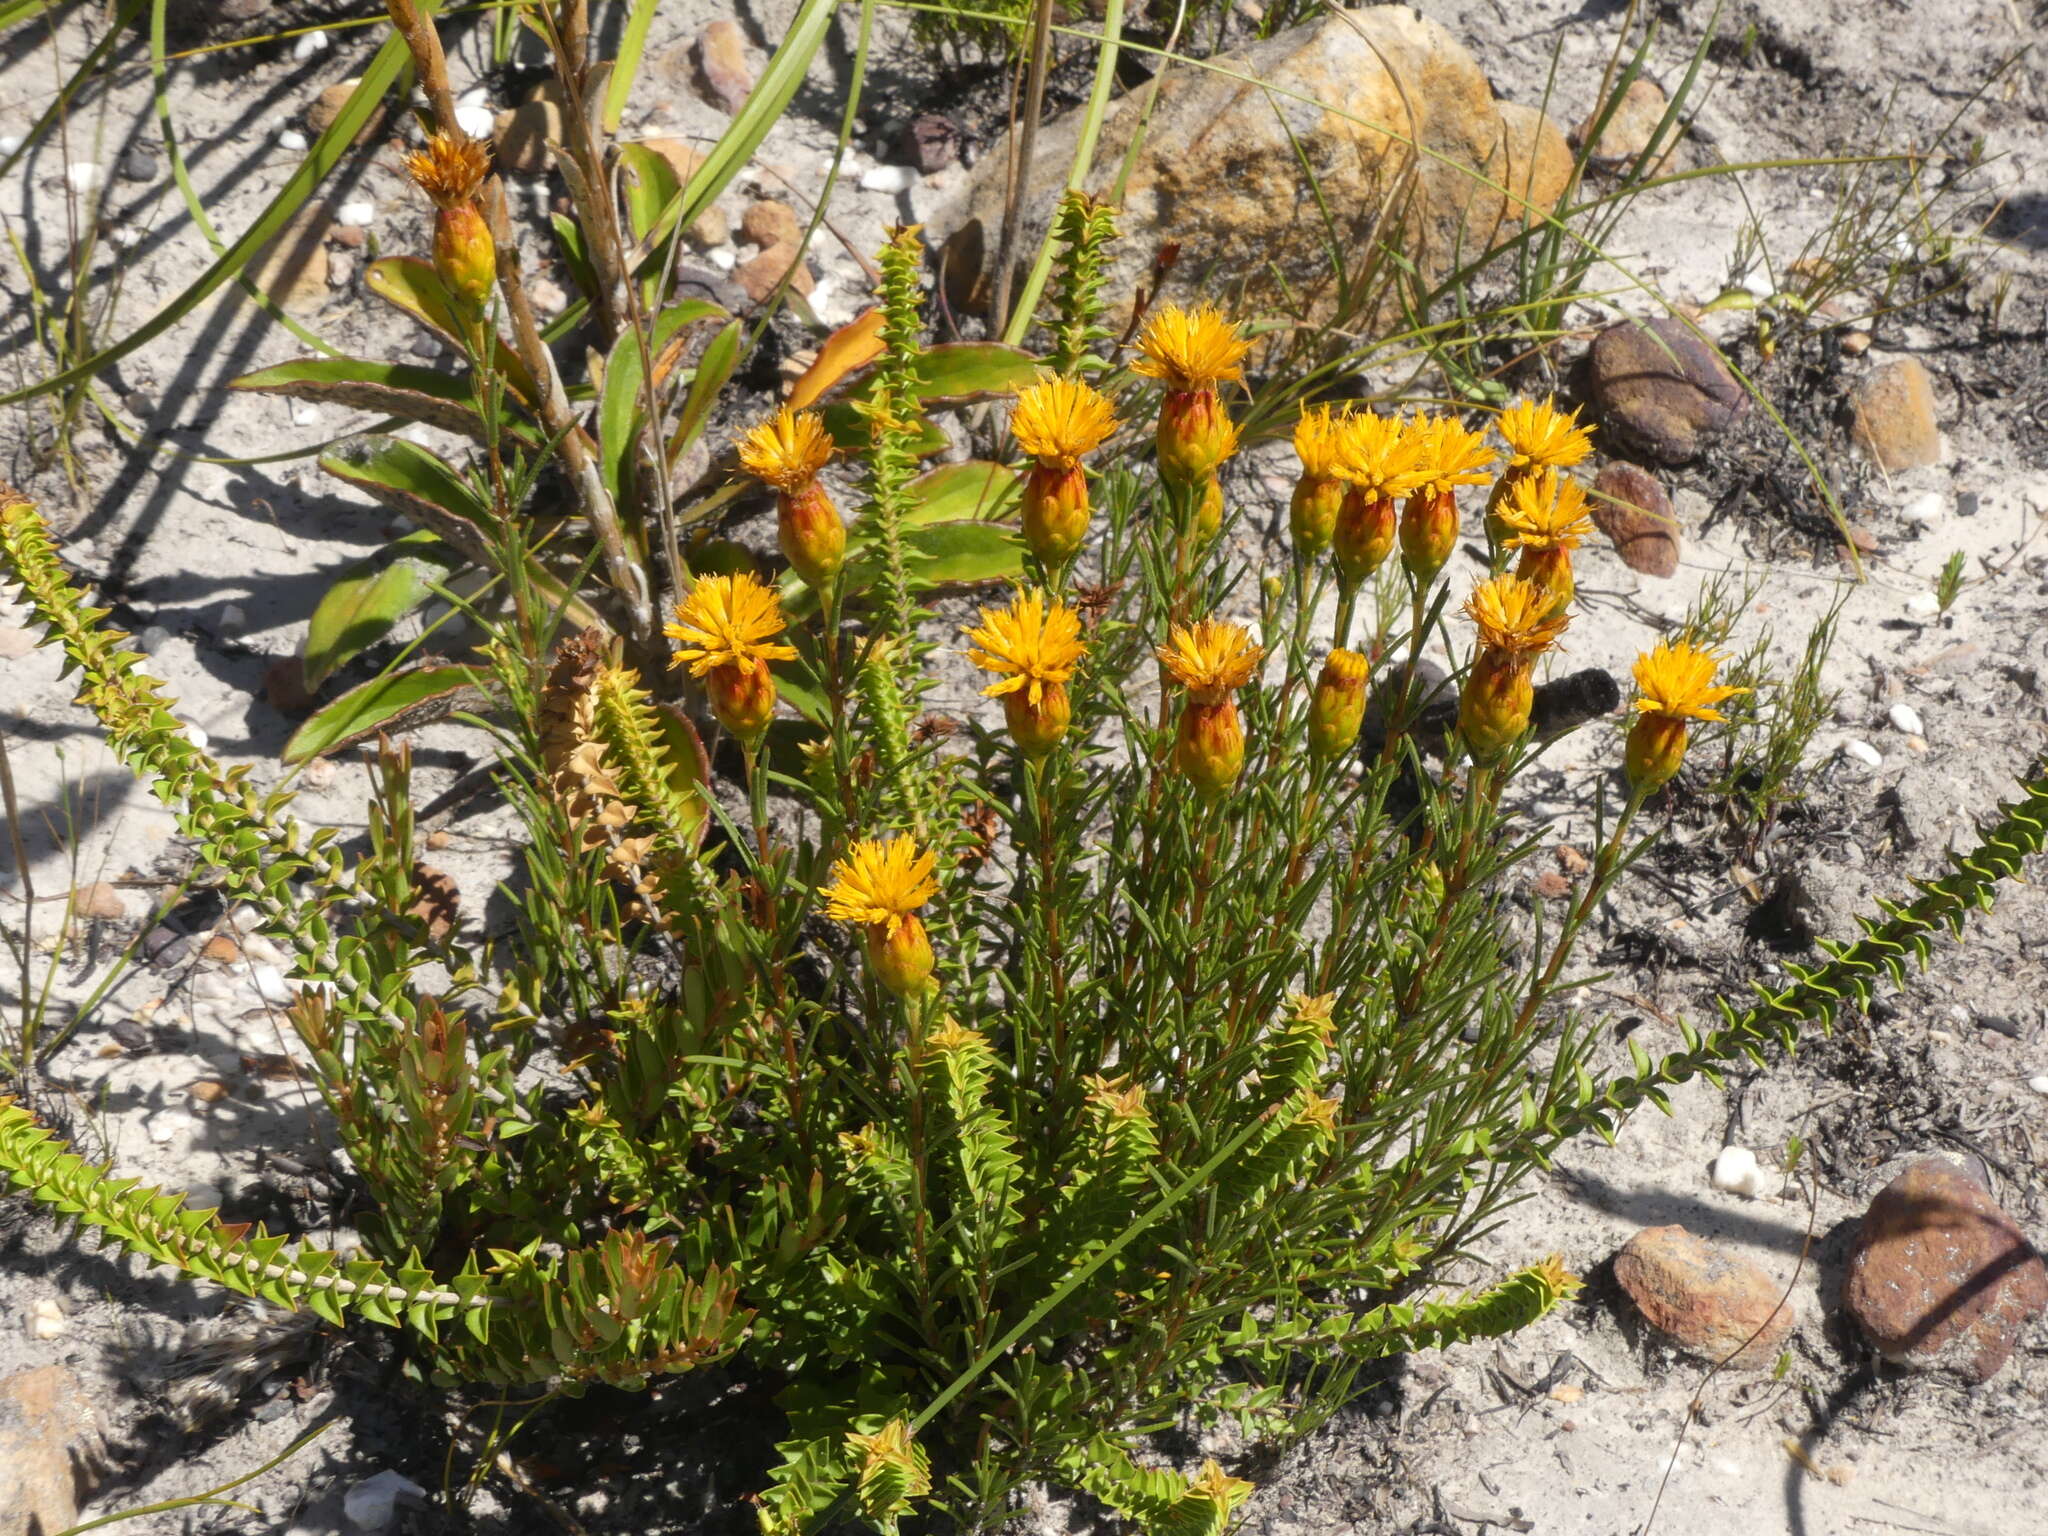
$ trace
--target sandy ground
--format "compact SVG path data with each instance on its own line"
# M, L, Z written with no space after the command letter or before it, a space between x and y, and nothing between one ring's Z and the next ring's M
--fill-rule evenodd
M1905 1531L2020 1536L2048 1505L2048 1332L1978 1391L1876 1369L1833 1305L1848 1223L1902 1153L1974 1152L2035 1242L2048 1241L2048 1101L2026 1085L2048 1067L2040 978L2048 902L2027 885L1927 977L1789 1064L1676 1094L1673 1117L1639 1116L1614 1147L1573 1148L1474 1254L1473 1278L1555 1251L1593 1282L1581 1300L1507 1343L1409 1360L1269 1474L1244 1519L1261 1532L1621 1531L1695 1535ZM1907 145L1981 148L1984 161L1950 200L1957 219L1991 222L1956 293L1875 326L1872 351L1755 353L1749 316L1719 313L1708 324L1801 430L1876 548L1847 594L1826 678L1840 702L1813 742L1810 798L1769 843L1736 856L1706 822L1681 822L1651 881L1603 913L1595 962L1613 972L1582 999L1655 1053L1677 1043L1671 1024L1800 953L1755 900L1796 873L1833 933L1867 900L1932 872L2048 737L2041 689L2048 670L2048 354L2048 169L2041 60L2006 64L2043 17L2005 2L1910 8L1851 0L1765 0L1726 8L1687 153L1737 163ZM265 666L297 649L307 612L336 572L381 542L388 519L297 456L363 418L226 394L224 380L304 350L248 304L228 296L111 371L105 395L137 437L81 429L81 497L34 458L48 419L20 411L0 423L0 457L68 532L67 555L150 643L152 666L220 756L273 783L290 722L262 700ZM122 1467L97 1512L191 1493L251 1470L338 1409L317 1443L239 1492L267 1513L154 1516L130 1530L341 1530L340 1491L387 1467L439 1489L445 1440L368 1349L310 1371L303 1356L251 1357L218 1297L63 1245L47 1224L0 1205L0 1371L65 1359L93 1385ZM131 972L95 1009L52 1072L93 1149L147 1180L217 1192L234 1212L326 1230L328 1137L313 1093L246 1064L292 1050L258 939L232 964L187 952ZM1789 659L1850 577L1775 434L1756 421L1670 480L1686 541L1676 579L1640 578L1603 547L1586 553L1568 664L1617 670L1718 571L1757 582L1741 636L1768 630ZM170 821L101 749L50 657L0 648L0 715L24 798L37 894L115 880L127 907L54 956L56 1015L83 1001L188 867ZM1603 1266L1635 1228L1674 1220L1745 1252L1791 1286L1802 1316L1785 1378L1718 1376L1637 1332ZM210 216L227 235L243 228L292 168L280 139L321 88L359 69L366 34L337 32L326 51L201 61L173 71L171 111ZM710 1385L684 1385L609 1444L555 1429L556 1498L593 1529L742 1528ZM1831 172L1804 168L1691 181L1638 203L1614 249L1668 300L1702 302L1723 289L1746 225L1784 262L1831 213ZM1558 51L1552 114L1571 124L1589 107L1621 8L1435 0L1421 8L1465 38L1504 96L1538 102ZM111 89L73 109L70 149L37 149L0 187L0 212L46 281L62 263L67 164L157 141L146 67L131 47ZM1836 403L1879 360L1910 354L1934 373L1948 449L1941 465L1888 479L1850 456ZM116 263L123 321L144 317L207 259L159 157L154 180L112 182L107 217L139 236ZM966 172L958 166L896 195L858 189L895 119L944 100L900 43L831 217L851 245L871 249L885 224L943 207ZM821 186L849 57L843 32L728 202ZM627 130L710 138L725 120L689 87L680 49L721 6L664 5ZM1557 747L1518 786L1551 839L1584 847L1593 783L1615 763L1613 734L1591 729ZM506 810L458 814L435 853L481 924L519 833ZM383 251L420 249L426 221L379 144L343 169L330 201L370 200ZM1795 1132L1813 1149L1792 1194L1760 1203L1713 1190L1706 1169L1725 1141L1775 1155ZM359 284L360 263L307 325L342 351L401 356L411 337ZM1244 558L1268 561L1291 467L1279 448L1248 453L1235 483ZM236 1399L183 1435L164 1410L209 1336L224 1333ZM54 84L48 47L24 42L0 57L0 133L24 133ZM465 1515L410 1514L421 1530L553 1528L529 1495L493 1479ZM300 816L359 832L367 772L353 759L301 785ZM474 762L475 734L436 726L416 741L423 799ZM859 310L866 280L845 250L820 249L818 312L830 323ZM1705 17L1669 14L1649 71L1675 87ZM1909 607L1957 550L1973 576L1954 611L1933 620ZM13 378L35 376L20 266L6 265ZM761 60L791 7L779 1L739 12ZM16 1321L50 1298L68 1314L62 1334L36 1340ZM1570 317L1586 327L1651 304L1619 281L1615 299ZM677 1423L710 1437L680 1470L659 1448ZM484 73L481 36L454 49L459 85ZM1032 1516L1041 1529L1085 1527L1087 1517L1055 1504ZM22 932L23 886L9 875L0 920ZM578 1468L603 1458L610 1492L581 1496ZM75 17L57 35L69 61L88 39ZM1920 715L1918 736L1893 725L1895 703ZM203 1079L232 1089L211 1103L189 1091ZM1933 492L1932 521L1901 515Z

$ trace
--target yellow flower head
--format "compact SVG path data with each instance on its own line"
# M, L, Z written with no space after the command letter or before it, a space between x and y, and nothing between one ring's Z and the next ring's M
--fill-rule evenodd
M822 416L814 412L795 412L784 406L773 418L752 428L741 440L737 448L741 466L748 474L784 492L801 490L831 458L834 448Z
M1569 624L1566 615L1551 613L1555 598L1549 589L1513 575L1502 575L1476 587L1464 610L1478 628L1480 643L1485 650L1513 654L1537 654L1553 645Z
M1198 702L1219 701L1251 679L1264 653L1242 626L1228 621L1204 619L1191 626L1173 626L1168 645L1156 649L1157 658L1177 681L1187 688Z
M1554 397L1546 397L1542 402L1518 401L1501 412L1497 425L1510 450L1510 469L1571 467L1585 459L1592 451L1590 426L1580 427L1576 409L1565 413L1554 407Z
M434 132L423 149L406 154L403 163L408 175L439 209L452 209L470 204L489 172L490 153L488 145L461 134Z
M1634 666L1634 676L1642 696L1635 703L1636 710L1672 718L1717 722L1726 720L1714 707L1727 699L1751 691L1739 686L1714 686L1713 677L1721 658L1684 640L1675 645L1660 640L1651 652L1640 654Z
M1398 419L1367 411L1353 414L1343 422L1340 475L1359 489L1368 501L1400 498L1421 485L1426 477L1423 456L1426 441Z
M914 838L900 835L883 840L869 839L858 841L844 858L834 863L832 884L824 891L827 916L835 920L871 927L880 926L893 936L939 890L933 877L936 861L933 852L920 851Z
M1139 357L1131 363L1133 373L1163 381L1173 391L1194 391L1209 388L1221 381L1243 379L1241 364L1251 345L1213 305L1204 304L1191 311L1172 304L1153 312L1138 341Z
M1085 382L1043 373L1036 383L1020 392L1010 426L1020 449L1046 467L1070 469L1107 439L1117 426L1111 402Z
M1303 411L1294 431L1293 442L1305 476L1326 479L1339 476L1342 457L1342 445L1348 417L1337 415L1328 404Z
M1469 430L1453 417L1418 418L1405 429L1422 443L1417 466L1423 476L1414 489L1431 494L1452 490L1455 486L1485 483L1497 454L1486 443L1484 430Z
M1067 683L1086 648L1080 638L1080 619L1076 611L1035 591L1019 591L1005 610L982 609L980 625L968 632L971 662L1000 676L982 692L985 697L996 697L1022 690L1033 707L1039 706L1047 686Z
M701 677L719 667L751 669L756 662L795 659L796 651L786 644L769 643L786 628L777 593L748 571L735 575L700 576L678 606L674 621L664 626L664 633L681 643L669 661L672 667L688 664L692 677Z
M1536 550L1576 548L1591 531L1585 492L1577 481L1546 469L1540 473L1517 480L1498 516L1513 535L1505 541L1506 547Z

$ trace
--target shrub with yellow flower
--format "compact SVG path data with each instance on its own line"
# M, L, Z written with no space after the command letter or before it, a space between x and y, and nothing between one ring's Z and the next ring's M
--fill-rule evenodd
M1418 416L1404 429L1418 446L1415 481L1402 512L1399 531L1403 563L1418 591L1427 588L1448 561L1456 546L1459 528L1456 487L1484 483L1496 454L1485 444L1483 432L1469 430L1452 417L1429 418Z
M847 533L836 505L816 477L833 455L833 442L818 412L795 412L784 406L773 418L752 428L737 445L740 462L745 472L777 490L778 544L794 571L815 590L826 591L844 563Z
M1317 758L1332 759L1344 754L1355 743L1360 731L1367 701L1366 686L1370 670L1370 658L1359 652L1337 647L1331 651L1322 668L1309 707L1307 728L1310 750Z
M1087 382L1042 374L1038 382L1020 392L1010 427L1020 450L1035 461L1026 478L1022 501L1022 527L1027 548L1048 568L1059 568L1079 550L1089 525L1090 505L1087 477L1080 460L1100 446L1118 426L1111 403Z
M1237 450L1237 429L1223 408L1216 387L1220 382L1243 380L1242 362L1251 345L1217 309L1205 303L1192 311L1170 304L1154 312L1143 329L1131 370L1140 376L1160 380L1167 388L1159 412L1156 445L1161 474L1171 485L1195 489Z
M832 869L832 882L824 891L827 917L862 927L870 969L884 988L905 998L926 991L935 963L929 935L917 911L937 894L934 853L920 850L914 838L900 835L885 839L861 840Z
M1553 593L1553 613L1563 613L1576 592L1571 554L1591 532L1585 492L1577 481L1547 469L1536 475L1519 479L1499 518L1509 534L1501 547L1521 551L1515 573Z
M1057 745L1069 727L1072 711L1067 685L1084 651L1077 611L1034 591L1018 591L1006 609L981 609L979 625L968 631L970 661L982 669L998 674L998 680L982 690L984 696L1001 698L1008 728L1020 751L1028 758L1042 757Z
M1641 695L1634 704L1638 714L1626 741L1624 763L1630 785L1644 795L1667 783L1682 766L1688 742L1690 721L1723 723L1726 717L1714 707L1731 698L1750 691L1745 687L1713 684L1714 674L1722 658L1683 640L1674 645L1660 640L1650 652L1639 655L1632 670Z
M1519 400L1502 411L1496 425L1509 450L1509 460L1489 497L1486 513L1486 528L1490 548L1499 556L1509 535L1501 517L1518 483L1548 470L1563 470L1579 464L1592 453L1591 426L1580 426L1576 408L1569 412L1557 410L1552 396L1538 402Z
M479 316L488 303L495 276L495 245L486 222L474 200L489 172L489 146L462 133L434 132L424 148L404 156L405 172L430 199L437 210L433 243L433 265L444 284L471 312L470 319Z
M670 667L688 666L692 676L703 681L718 721L750 747L758 743L772 718L777 693L767 662L795 659L795 648L772 639L786 628L777 593L751 573L700 576L684 597L663 633L680 643L670 659Z
M1500 757L1527 732L1533 702L1532 672L1535 658L1556 643L1569 621L1564 615L1551 612L1551 593L1515 575L1503 575L1479 585L1463 610L1477 627L1479 647L1460 694L1459 727L1475 760L1485 763Z
M1338 448L1341 477L1348 483L1334 532L1333 551L1341 581L1354 588L1382 564L1396 545L1397 502L1421 481L1423 444L1396 419L1368 411L1351 414L1342 421Z
M1191 626L1174 625L1167 645L1155 651L1160 664L1189 693L1179 718L1175 755L1176 766L1207 799L1221 796L1233 786L1242 770L1246 740L1232 694L1251 679L1264 653L1241 625L1224 620L1204 619Z
M1303 562L1317 560L1330 546L1348 487L1340 475L1345 419L1326 404L1304 411L1296 425L1292 440L1302 468L1290 501L1290 529L1295 550Z

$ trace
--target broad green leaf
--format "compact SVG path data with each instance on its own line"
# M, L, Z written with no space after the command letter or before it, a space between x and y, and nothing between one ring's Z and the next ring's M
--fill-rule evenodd
M689 822L695 841L701 841L708 818L705 796L711 792L709 758L700 735L688 717L676 705L660 705L656 712L670 767L669 786Z
M578 292L587 295L596 292L596 278L590 259L583 230L572 216L562 213L551 214L551 221L565 262Z
M490 507L452 466L429 450L404 438L373 435L355 439L338 452L321 456L319 463L329 473L367 492L380 503L410 517L434 531L465 556L477 560L487 559L487 544L479 525L490 518Z
M744 345L743 325L737 320L732 320L707 345L699 361L695 376L680 411L668 447L669 460L672 467L700 433L710 412L737 365Z
M434 582L461 562L430 529L419 529L405 535L383 552L349 567L330 589L313 613L301 652L306 689L317 690L325 680L368 647L383 639L403 617L429 597Z
M1043 361L1021 348L992 342L939 344L919 354L914 366L918 396L928 404L960 404L1016 393L1035 381Z
M351 746L382 731L409 730L486 701L482 689L486 674L482 669L452 664L428 664L367 682L347 692L315 713L290 738L281 755L286 764L295 764Z
M907 530L904 541L912 558L911 573L917 580L934 586L1013 579L1022 573L1023 546L1012 532L996 523L970 521L932 524Z
M647 239L659 220L662 211L681 191L680 181L674 166L665 156L641 143L628 143L618 146L622 193L630 234L636 244Z
M957 520L989 521L1003 517L1009 510L1022 485L1016 473L1004 465L986 461L972 460L938 467L918 477L907 488L918 504L905 515L909 526Z
M614 504L625 503L624 489L644 413L642 392L645 381L644 359L638 331L628 326L619 336L606 363L597 421L597 432L603 478Z
M826 406L820 414L836 448L843 452L855 452L866 448L870 441L869 424L850 403L843 402ZM917 457L925 458L942 451L948 446L948 439L938 427L927 419L919 418L919 435L911 448Z
M421 366L344 357L296 360L247 374L230 382L230 389L287 396L398 415L484 442L488 435L468 380ZM531 431L522 423L505 421L505 429L531 441Z
M466 353L465 328L458 306L430 262L415 257L386 257L370 264L364 280L371 291L440 335L459 350ZM538 396L531 373L501 336L493 338L495 366L515 394L528 403Z

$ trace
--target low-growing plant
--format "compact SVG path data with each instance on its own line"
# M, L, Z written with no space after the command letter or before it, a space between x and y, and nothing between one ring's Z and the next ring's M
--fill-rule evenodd
M695 576L666 622L666 676L695 682L708 725L738 745L745 812L713 793L699 731L622 635L579 620L566 592L520 580L478 667L479 709L501 742L501 781L529 828L513 943L491 956L431 922L413 842L408 754L381 747L366 851L354 860L187 740L143 661L78 593L30 503L0 501L0 560L72 667L110 743L179 816L201 859L295 956L292 1019L366 1196L355 1257L233 1225L70 1153L24 1102L0 1106L0 1169L37 1200L149 1258L276 1303L410 1329L443 1378L571 1393L730 1362L773 1385L790 1427L758 1506L767 1531L1000 1520L1027 1478L1085 1491L1150 1531L1221 1531L1251 1485L1210 1461L1191 1474L1158 1468L1147 1436L1165 1424L1227 1416L1270 1445L1320 1420L1374 1358L1524 1326L1577 1286L1554 1256L1449 1297L1431 1289L1555 1149L1733 1057L1791 1041L1990 894L2048 835L2048 779L2031 780L1974 854L1851 944L1653 1059L1606 1068L1593 1024L1559 1005L1585 925L1655 836L1644 808L1741 684L1715 683L1716 655L1682 639L1642 658L1621 800L1583 886L1556 925L1516 918L1514 874L1535 845L1508 792L1531 757L1534 672L1572 617L1569 547L1581 507L1563 476L1586 434L1546 401L1503 420L1516 464L1458 421L1338 409L1304 421L1291 570L1258 582L1228 559L1219 468L1238 448L1230 398L1248 343L1214 310L1153 312L1128 371L1110 369L1086 279L1110 221L1076 216L1054 303L1060 350L1014 404L1024 582L948 635L914 548L925 328L914 231L883 249L880 351L847 448L819 413L786 410L742 439L739 460L774 487L788 575L779 590L747 570ZM1460 488L1488 484L1501 566L1450 614ZM1002 710L961 722L927 708L959 645ZM1455 719L1430 713L1409 679L1433 636L1459 661ZM822 468L837 456L859 476L858 554ZM489 533L517 543L517 514L491 501Z

